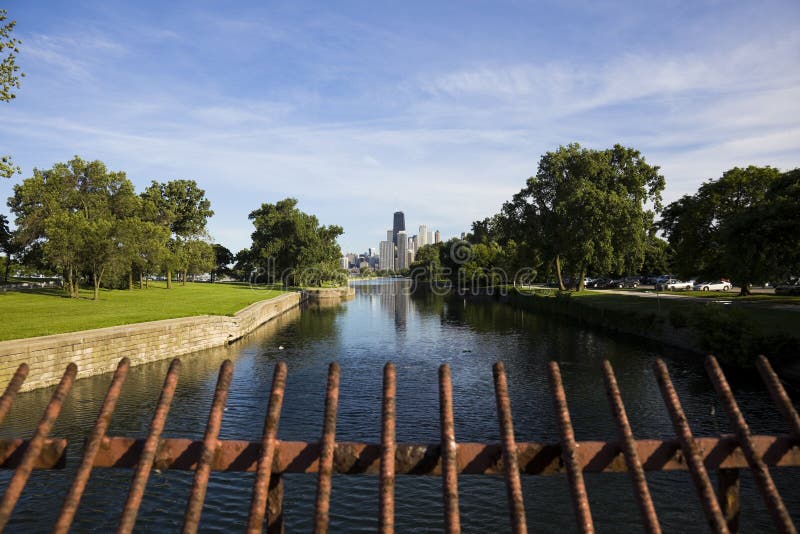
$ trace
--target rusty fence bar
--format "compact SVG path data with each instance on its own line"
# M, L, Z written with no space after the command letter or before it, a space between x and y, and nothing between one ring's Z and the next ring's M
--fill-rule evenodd
M646 533L659 534L661 530L649 490L636 444L612 366L608 360L603 360L603 375L608 399L614 416L618 440L623 451L627 468L631 476L635 498L640 509Z
M543 476L566 474L559 443L520 442L515 444L519 474ZM458 473L474 475L506 475L502 445L459 442L457 446L456 459ZM333 474L380 474L381 443L337 442L334 451ZM437 443L397 443L395 469L396 475L442 475L441 444ZM688 467L679 440L638 439L636 447L645 472L686 471ZM277 475L288 473L317 473L319 468L319 444L314 442L277 441L272 472ZM627 473L623 452L616 442L594 441L577 441L577 445L582 452L581 466L583 473ZM747 468L748 464L734 436L695 438L703 461L709 470ZM214 458L211 471L238 472L254 472L259 458L260 442L220 440ZM202 442L183 438L166 438L160 440L154 466L159 469L193 470L199 460ZM144 440L124 437L106 437L93 467L106 468L130 468L136 466ZM781 467L800 466L800 449L793 438L785 436L753 435L756 450L768 466ZM52 468L54 462L44 459L43 468Z
M394 365L390 362L384 365L383 382L382 422L379 494L380 498L379 507L379 531L383 534L390 534L394 532L394 499L396 444L396 371Z
M287 372L287 365L283 362L278 362L275 366L268 406L258 460L247 529L249 533L260 533L263 529L264 517L267 510L268 498L271 491L277 498L277 492L282 490L275 489L280 482L271 482L272 467L277 438L277 433L285 389ZM282 519L269 514L267 519L269 523L279 526ZM274 507L273 512L280 514L280 510Z
M54 534L63 534L67 533L78 509L82 495L89 480L96 456L109 425L124 383L130 367L130 362L129 358L123 358L119 362L104 400L93 430L85 446L83 457L64 502L54 528Z
M328 529L334 455L336 444L335 439L340 376L340 369L338 364L334 362L329 365L322 435L319 450L319 469L317 491L315 506L315 515L314 534L326 534Z
M440 426L441 430L441 456L445 529L448 534L457 534L461 532L459 511L458 490L457 444L455 434L453 408L453 399L451 373L448 365L444 364L439 367Z
M505 468L505 472L509 511L511 518L512 531L516 534L526 534L527 528L519 469L518 454L515 440L511 407L505 370L502 362L496 362L493 367L493 375L495 388L497 409L502 443L502 455Z
M783 534L796 534L796 530L766 466L755 450L751 437L751 432L741 412L725 377L715 357L709 355L705 362L707 371L718 394L723 400L730 424L734 427L735 433L755 479L756 485L773 517L777 530Z
M765 356L760 355L757 360L756 365L762 377L773 400L777 406L789 428L792 435L795 439L800 439L800 417L794 407L778 377Z
M77 367L74 363L70 363L62 377L38 425L34 435L30 441L21 461L14 473L0 501L0 533L4 530L18 501L48 436L59 415L65 401L74 383L77 372Z
M594 533L594 528L590 508L580 465L580 459L569 412L559 366L557 362L553 361L549 363L550 379L553 401L560 432L562 445L561 450L563 459L566 467L576 518L578 522L578 530L585 533Z
M763 356L758 361L759 371L793 435L752 435L718 363L711 355L705 363L712 382L722 400L735 435L694 438L663 360L655 361L655 373L677 440L634 439L611 363L603 361L603 380L616 425L617 441L576 441L559 364L549 363L551 392L561 437L558 443L516 442L506 374L501 361L492 366L501 443L457 443L454 428L452 378L447 364L439 367L440 441L436 443L396 443L396 370L391 362L384 365L380 443L336 442L340 370L336 363L330 364L320 442L280 441L277 435L287 377L286 363L276 363L262 437L258 442L218 439L234 365L227 359L221 366L203 440L161 437L177 385L181 362L176 358L170 365L146 438L110 437L105 435L131 363L126 358L120 361L84 449L83 456L53 531L60 534L69 531L93 467L136 468L117 532L132 531L151 469L196 470L184 518L183 532L197 532L211 471L256 471L247 532L261 532L266 521L267 532L283 533L283 473L318 473L313 530L320 534L328 531L333 474L373 474L379 477L379 531L393 533L396 475L441 475L446 533L460 533L458 474L504 475L513 532L527 532L520 475L567 475L579 530L592 533L593 527L583 473L628 472L646 532L659 533L660 527L645 478L646 471L689 470L713 532L737 531L739 519L739 471L748 467L780 533L797 532L772 480L769 467L800 466L800 420L777 376ZM31 440L0 439L0 468L17 468L0 502L0 532L5 528L32 469L64 467L66 440L48 437L76 377L77 367L69 364ZM7 413L29 369L20 365L0 401L0 415ZM707 470L718 472L718 491L715 496Z
M693 436L668 372L666 365L661 359L657 359L654 366L658 383L675 431L681 445L689 470L708 520L710 528L716 533L725 533L729 532L728 528Z
M219 433L221 426L224 409L233 374L233 363L227 359L221 365L213 400L206 427L201 456L197 464L193 484L185 512L184 518L183 533L188 534L197 532L210 476L213 457L217 447Z
M23 362L18 367L2 396L0 396L0 423L2 423L4 419L15 399L29 372L29 366Z
M176 358L172 360L159 397L154 415L151 421L147 437L133 477L118 528L118 534L124 534L132 532L157 451L161 432L163 431L177 384L181 366L180 360Z

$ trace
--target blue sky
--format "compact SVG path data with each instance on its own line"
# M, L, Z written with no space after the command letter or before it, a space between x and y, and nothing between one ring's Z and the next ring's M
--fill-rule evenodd
M422 223L448 237L469 229L471 221L491 215L534 174L541 154L573 141L598 149L619 143L639 149L650 163L660 165L667 181L665 200L672 201L733 166L769 164L786 170L800 165L800 4L796 0L745 2L717 1L605 2L592 1L366 2L82 1L13 1L1 3L18 22L15 34L24 40L18 62L27 75L15 101L1 105L0 154L12 153L24 174L0 182L0 199L10 196L12 183L77 154L125 171L140 191L151 180L193 178L205 189L216 213L208 228L214 239L235 251L248 246L252 227L246 215L261 204L291 196L324 224L343 225L342 249L360 252L384 239L395 210L403 209L410 230Z

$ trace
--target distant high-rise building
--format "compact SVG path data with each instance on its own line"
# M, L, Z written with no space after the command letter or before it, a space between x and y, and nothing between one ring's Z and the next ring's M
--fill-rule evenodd
M394 270L394 263L395 247L391 240L381 241L380 246L380 250L379 269L384 270Z
M419 235L415 235L410 238L410 243L409 250L417 251L420 245L419 244Z
M441 234L439 230L436 230L435 234L435 238L434 243L436 243L437 244L441 242Z
M341 265L340 265L342 269L348 269L349 267L349 261L346 255L341 258Z
M434 244L434 236L433 231L428 231L427 234L427 244Z
M418 240L418 244L420 248L425 245L429 244L427 226L425 225L420 225L419 228Z
M397 231L397 247L398 269L402 270L409 267L408 258L409 243L408 239L407 234L404 230Z
M401 210L394 213L393 220L393 241L396 246L398 243L397 238L397 234L402 231L405 232L405 221L404 214Z
M391 230L387 230L387 241L391 241L394 245L394 235L393 230L389 229Z

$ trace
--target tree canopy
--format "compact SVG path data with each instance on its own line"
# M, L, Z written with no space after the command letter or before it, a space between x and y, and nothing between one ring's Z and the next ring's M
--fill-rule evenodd
M187 274L210 271L214 268L213 249L203 238L207 217L212 213L209 202L194 181L182 180L160 184L155 182L139 197L123 171L109 171L101 161L86 161L77 156L66 163L58 163L48 170L34 169L33 176L14 186L14 196L9 199L9 205L16 218L16 242L30 251L38 251L45 267L63 274L66 292L73 297L78 296L78 280L84 276L92 280L96 299L103 281L111 276L117 286L127 277L128 287L132 287L134 272L138 273L141 288L144 274L168 271L168 284L172 269L182 272L184 284Z
M525 236L525 242L555 264L559 284L563 290L562 269L565 264L578 279L580 290L585 274L590 270L605 272L633 272L641 267L646 254L655 211L661 208L661 195L665 182L657 166L650 166L637 150L619 145L603 150L585 149L576 143L542 155L536 175L528 179L526 186L503 209L503 216L496 220L497 227L505 225L509 240L514 234Z
M746 168L734 168L727 171L718 179L705 181L694 195L687 195L667 206L659 223L674 250L674 264L678 274L684 277L700 276L706 278L728 277L747 295L750 282L767 280L787 274L796 264L792 259L796 254L798 238L797 215L797 170L782 174L776 168L750 166Z
M285 284L296 285L321 285L326 282L341 281L342 275L339 264L342 253L335 239L343 233L343 229L337 225L320 226L317 217L305 213L297 208L297 199L287 198L273 204L263 203L260 208L250 213L249 218L256 228L252 235L252 245L248 252L249 262L263 273L263 279L271 283L281 281Z
M24 76L16 62L16 56L19 52L20 40L11 35L16 25L16 21L8 21L6 10L0 8L0 101L9 102L16 97L14 90L20 88L20 78ZM19 172L19 168L14 165L9 155L1 155L0 160L0 177L10 178L15 172Z

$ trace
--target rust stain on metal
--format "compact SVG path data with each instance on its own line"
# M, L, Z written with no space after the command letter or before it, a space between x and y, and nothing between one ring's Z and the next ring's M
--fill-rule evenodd
M180 373L181 365L180 359L175 358L170 364L153 417L151 421L147 437L143 445L118 527L117 534L123 534L132 532L150 473L158 450L159 439L165 425Z
M264 424L263 436L261 441L256 470L256 475L248 520L247 531L252 534L262 532L268 500L273 461L276 447L278 426L280 418L286 382L287 368L285 362L279 362L275 365L268 408Z
M627 469L631 475L635 497L641 513L645 529L648 533L659 534L661 530L649 490L634 437L626 412L619 388L611 364L607 359L603 361L603 373L607 396L614 416L618 440L622 447Z
M334 362L329 365L322 435L319 448L319 459L317 492L315 506L315 516L314 533L319 534L325 534L328 530L331 490L332 492L332 479L334 456L336 445L335 441L340 375L340 369L338 364Z
M218 445L218 436L221 426L224 409L233 375L233 365L231 361L226 359L221 366L213 399L206 427L201 455L198 461L192 487L184 516L183 534L189 534L197 532L199 525L211 471L211 465Z
M453 407L453 397L450 367L443 363L439 369L440 426L441 432L441 463L445 520L446 531L450 534L457 534L461 532L458 496L458 480L457 445L455 435Z
M77 366L71 362L67 367L54 393L20 462L7 486L0 503L0 533L4 530L18 501L36 462L39 457L48 436L59 415L65 401L74 383L77 373Z
M496 362L493 367L493 376L495 388L497 410L502 442L502 456L506 481L508 501L512 530L516 534L526 534L527 529L519 469L517 448L515 442L512 415L505 370L502 362Z
M575 439L559 365L553 361L549 366L551 388L555 410L561 436L561 456L565 465L579 531L593 534L594 530L588 499L582 474L580 454Z
M382 422L380 461L379 498L379 531L383 534L390 534L394 532L394 493L395 479L396 445L395 423L396 415L396 372L393 364L389 362L384 365L383 382Z
M18 367L15 373L7 386L6 390L0 398L0 424L3 421L15 399L29 372L29 366L23 362Z
M714 532L727 533L728 529L717 500L701 456L697 446L664 362L658 358L654 366L658 383L675 431L681 445L693 481L699 496L710 527Z
M460 533L458 474L504 475L513 532L527 532L520 475L567 474L579 529L591 533L593 526L583 479L584 473L629 472L647 532L661 532L644 473L671 470L689 470L713 532L737 531L739 518L739 470L749 467L780 532L797 532L772 480L767 467L800 466L800 420L777 376L762 356L757 364L769 390L792 431L792 436L751 434L716 359L709 357L705 365L723 402L736 435L694 438L663 361L656 361L656 376L678 439L658 440L634 438L610 362L603 363L604 381L617 432L617 441L575 441L560 369L554 361L550 365L551 390L562 439L557 443L516 443L506 374L502 363L495 364L493 371L501 444L457 443L453 415L452 379L448 365L439 368L440 436L439 443L396 443L396 370L390 362L384 368L381 443L335 442L340 376L339 366L333 362L329 368L322 434L319 442L279 441L277 435L287 377L286 364L276 364L262 438L257 442L217 439L234 367L227 359L221 366L203 441L161 437L178 380L180 360L171 363L146 438L108 437L106 433L130 365L127 359L120 360L53 532L68 532L93 468L136 468L119 526L119 533L132 531L151 469L196 470L184 518L184 532L197 532L208 483L213 471L256 472L247 532L283 532L283 473L318 473L314 532L328 532L332 474L377 474L379 481L380 532L394 532L394 492L396 475L441 475L446 532ZM69 364L31 440L0 439L0 468L16 469L0 503L0 532L5 527L32 469L64 467L66 440L47 437L76 378L77 368ZM21 365L0 399L0 420L8 412L29 370ZM706 471L715 469L719 474L716 498Z
M725 377L715 357L710 355L706 359L706 368L718 395L722 398L730 423L734 428L738 440L756 482L758 488L772 516L778 531L784 534L796 534L796 530L766 466L760 456L755 449L750 430L741 412Z
M53 532L59 534L68 532L78 508L82 496L91 474L95 459L112 417L122 387L126 379L131 361L127 358L122 358L118 364L92 432L85 445L83 457L63 504Z
M65 467L66 458L65 451L68 443L66 439L60 438L48 438L43 441L39 456L34 460L33 469L60 469ZM0 469L16 469L20 464L30 444L30 440L26 440L18 439L0 439Z
M794 407L780 380L772 368L768 360L764 355L760 355L757 360L756 365L762 377L773 400L776 404L784 419L789 427L791 433L794 438L800 440L800 417Z

